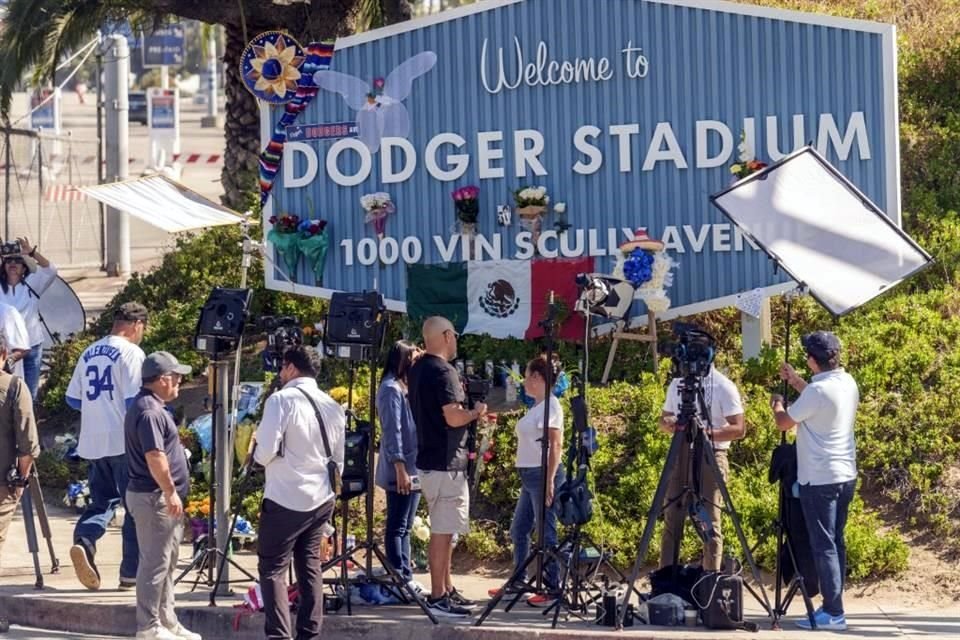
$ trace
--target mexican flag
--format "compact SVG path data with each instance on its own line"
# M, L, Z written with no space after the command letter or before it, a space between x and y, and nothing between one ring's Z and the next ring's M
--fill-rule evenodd
M407 271L407 313L417 323L434 314L448 318L460 333L485 334L498 338L510 337L531 339L543 336L544 332L539 323L547 317L550 291L559 305L558 322L555 337L572 340L583 339L585 324L582 315L575 313L574 308L578 295L575 275L594 271L593 258L555 259L477 261L432 265L409 265Z

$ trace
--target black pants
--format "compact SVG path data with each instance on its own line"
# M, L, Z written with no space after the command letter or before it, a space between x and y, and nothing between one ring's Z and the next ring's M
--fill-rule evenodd
M331 500L312 511L302 512L288 509L266 498L262 503L258 550L258 565L265 615L265 637L269 639L287 640L294 637L298 640L319 640L323 620L321 543L322 537L321 526L331 518L335 502ZM291 633L291 629L286 578L292 553L299 592L299 604L295 637Z

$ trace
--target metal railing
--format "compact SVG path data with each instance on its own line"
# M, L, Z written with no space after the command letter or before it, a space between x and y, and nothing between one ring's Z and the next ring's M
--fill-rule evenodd
M6 128L2 130L0 158L4 171L0 187L3 193L2 236L4 240L11 240L19 236L28 236L31 241L43 247L43 253L61 267L100 267L104 259L104 221L99 204L75 189L98 183L99 145L95 139L79 139L69 134L57 135L25 129Z

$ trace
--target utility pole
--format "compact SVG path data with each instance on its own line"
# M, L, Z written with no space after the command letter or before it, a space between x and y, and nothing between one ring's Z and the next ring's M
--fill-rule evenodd
M219 115L218 102L218 75L219 67L217 53L217 28L214 24L207 29L206 47L207 57L206 83L207 101L207 114L201 120L201 128L223 128L223 118Z
M130 52L126 38L121 35L113 34L106 37L105 70L105 100L106 122L105 132L106 150L106 182L125 180L128 176L129 149L128 92ZM129 213L108 206L106 218L106 268L108 276L128 276L131 270L130 259Z

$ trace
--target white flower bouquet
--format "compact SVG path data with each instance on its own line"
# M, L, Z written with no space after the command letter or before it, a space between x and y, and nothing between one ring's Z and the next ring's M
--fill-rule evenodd
M362 196L360 200L361 205L365 212L365 222L373 224L378 239L384 238L387 216L396 212L396 208L389 193L383 192L378 192Z

